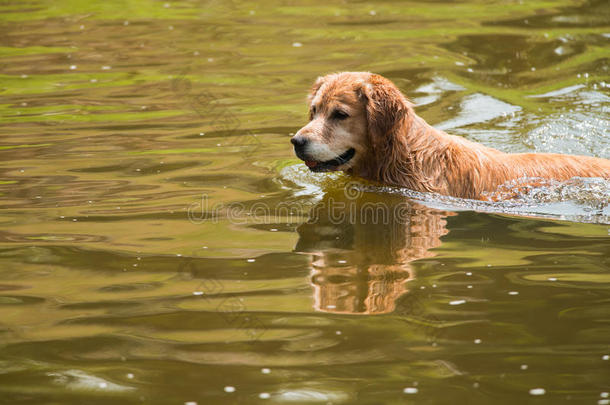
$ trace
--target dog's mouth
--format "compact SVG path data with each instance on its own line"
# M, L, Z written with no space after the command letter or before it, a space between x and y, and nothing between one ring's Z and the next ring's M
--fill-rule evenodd
M315 172L334 171L340 166L346 163L352 159L355 154L355 148L350 148L345 152L334 159L322 162L311 160L303 159L305 163L310 170Z

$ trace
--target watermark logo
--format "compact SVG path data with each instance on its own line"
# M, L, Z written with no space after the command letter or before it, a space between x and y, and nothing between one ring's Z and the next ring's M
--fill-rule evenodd
M344 187L342 198L328 197L314 204L307 201L286 201L270 204L264 201L258 201L248 204L240 202L224 203L211 203L208 194L202 194L197 201L190 204L187 210L187 216L189 221L194 224L201 224L205 222L217 223L222 220L234 224L243 225L247 223L267 223L299 221L303 218L308 218L310 222L326 221L332 224L351 223L384 224L399 223L408 224L413 214L412 203L406 200L398 203L390 204L383 201L362 201L365 192L361 184L356 182L350 182Z

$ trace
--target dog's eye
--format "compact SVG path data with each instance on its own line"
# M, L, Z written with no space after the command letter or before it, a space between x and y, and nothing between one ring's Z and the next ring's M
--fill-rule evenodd
M343 120L349 117L350 116L346 113L342 111L338 110L334 110L331 116L332 119Z

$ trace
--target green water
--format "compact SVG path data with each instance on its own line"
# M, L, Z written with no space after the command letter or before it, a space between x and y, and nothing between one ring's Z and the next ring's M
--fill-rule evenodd
M610 158L610 8L607 1L324 2L320 1L92 1L11 0L0 2L0 404L253 404L257 403L332 404L513 404L610 404L610 234L608 208L594 208L576 203L543 205L530 217L440 207L392 193L352 188L347 177L310 174L293 155L288 137L306 123L305 93L317 75L343 70L369 70L390 77L418 106L416 112L438 127L503 150L577 153Z

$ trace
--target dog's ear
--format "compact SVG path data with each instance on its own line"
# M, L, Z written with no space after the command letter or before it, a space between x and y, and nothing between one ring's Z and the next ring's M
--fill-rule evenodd
M307 98L307 103L309 111L309 119L311 120L313 117L313 113L311 109L311 104L316 95L321 87L324 83L325 81L325 77L321 76L319 76L316 80L312 86Z
M312 86L309 94L307 98L308 105L309 103L310 105L312 101L316 95L321 86L323 85L325 81L325 77L321 76L319 76L316 80Z
M364 97L366 105L368 133L374 154L383 159L383 155L392 150L396 133L403 120L408 113L410 104L406 98L394 84L389 80L381 76L375 74L371 74L370 78L362 84L362 96Z

